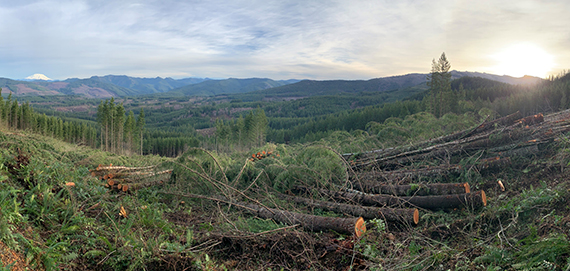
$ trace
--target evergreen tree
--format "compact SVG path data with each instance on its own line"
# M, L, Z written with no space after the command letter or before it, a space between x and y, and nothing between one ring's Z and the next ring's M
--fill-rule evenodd
M136 129L137 129L140 135L140 154L143 155L143 134L145 123L145 117L144 110L142 107L141 110L137 119L136 125Z
M106 117L107 115L108 128L109 132L108 133L109 142L110 144L109 149L111 152L115 152L115 148L116 144L115 140L114 125L115 109L114 98L113 96L110 101L107 104Z
M12 117L11 119L12 113L11 115L11 110L12 100L11 102L12 93L10 92L8 96L8 98L5 102L3 108L4 106L4 109L2 113L3 114L2 118L6 121L6 125L9 129L11 127L10 124Z
M17 99L13 101L11 107L11 114L10 127L17 129L18 123L18 106Z
M132 110L129 113L125 122L124 132L125 134L125 140L127 145L127 149L131 152L134 152L133 139L134 135L136 132L136 124L134 114Z
M1 94L2 94L2 88L0 88L0 127L3 126L5 118L4 100Z
M124 108L123 103L120 103L115 109L114 120L115 126L114 128L115 132L115 136L114 140L116 143L116 152L122 154L123 150L123 131L125 119L125 114L126 112Z
M255 112L253 121L252 132L254 142L257 146L261 146L265 143L265 139L267 132L268 125L268 121L266 116L264 110L258 107Z
M100 138L101 142L101 149L105 149L106 145L104 139L106 137L107 117L105 114L107 105L106 106L107 101L103 102L103 100L101 100L97 110L97 122L99 123L101 130L101 134Z
M451 74L448 70L452 67L443 52L437 63L433 58L431 72L427 78L427 84L430 88L430 95L427 96L429 109L434 116L441 117L446 113L457 109L457 101L456 94L451 89Z

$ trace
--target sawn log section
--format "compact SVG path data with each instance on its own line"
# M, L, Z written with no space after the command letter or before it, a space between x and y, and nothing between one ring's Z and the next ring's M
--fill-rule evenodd
M400 197L377 194L368 194L351 192L337 191L333 191L322 189L317 189L311 190L310 188L302 186L295 186L292 192L299 193L309 193L316 190L320 194L329 196L336 199L370 206L389 207L417 207L432 210L470 208L477 208L486 206L486 197L484 191L478 191L474 193L468 193L448 195L424 196Z
M323 201L300 197L280 194L280 198L296 202L297 203L338 213L348 214L357 217L362 217L365 219L371 219L378 218L393 222L406 223L416 225L419 221L419 212L417 208L384 208L364 206L348 204Z
M363 217L353 218L324 217L287 211L264 207L256 204L248 204L241 203L235 205L237 206L244 207L258 217L272 219L279 222L290 225L298 224L302 225L304 229L317 232L333 230L339 233L355 235L359 237L367 231Z

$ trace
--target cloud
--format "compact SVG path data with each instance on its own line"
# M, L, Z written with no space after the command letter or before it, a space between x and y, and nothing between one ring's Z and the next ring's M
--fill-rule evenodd
M159 76L247 77L335 79L361 79L415 72L429 72L432 57L436 58L445 50L454 68L465 70L479 70L494 64L487 56L502 49L511 41L534 42L557 57L557 63L568 63L567 42L570 36L565 29L570 21L564 13L570 6L564 0L545 3L534 1L411 1L259 1L255 0L229 1L151 1L49 1L13 1L0 3L0 36L4 38L0 46L0 76L20 78L39 72L54 78L87 77L94 75L117 74L152 77Z

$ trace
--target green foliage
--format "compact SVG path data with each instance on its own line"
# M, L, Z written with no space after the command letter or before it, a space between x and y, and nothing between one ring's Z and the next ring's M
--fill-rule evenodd
M283 163L287 165L280 174L276 176L273 182L273 187L280 191L284 191L289 189L296 185L306 185L313 186L328 187L332 184L340 184L346 180L346 168L339 156L333 151L323 146L316 145L307 147L301 146L286 155L281 155Z
M386 231L386 223L384 220L376 218L372 219L368 222L373 226L371 227L380 233L382 233Z

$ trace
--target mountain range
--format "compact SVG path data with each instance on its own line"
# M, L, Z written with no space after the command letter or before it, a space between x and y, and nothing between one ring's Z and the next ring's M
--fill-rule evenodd
M118 75L95 76L84 79L73 78L62 81L53 81L37 80L29 81L0 78L0 87L6 92L10 91L16 96L35 95L39 96L60 95L79 95L92 98L102 98L144 95L157 95L161 97L210 96L229 94L255 95L267 98L292 97L304 97L326 95L332 95L340 93L353 93L379 91L385 91L414 88L422 90L426 88L425 84L427 74L414 73L403 75L386 77L367 80L274 80L266 78L227 79L191 78L178 79L155 77L157 78L141 78ZM519 78L474 72L451 71L452 79L464 77L478 77L510 84L518 84L525 85L538 83L544 79L528 76Z

